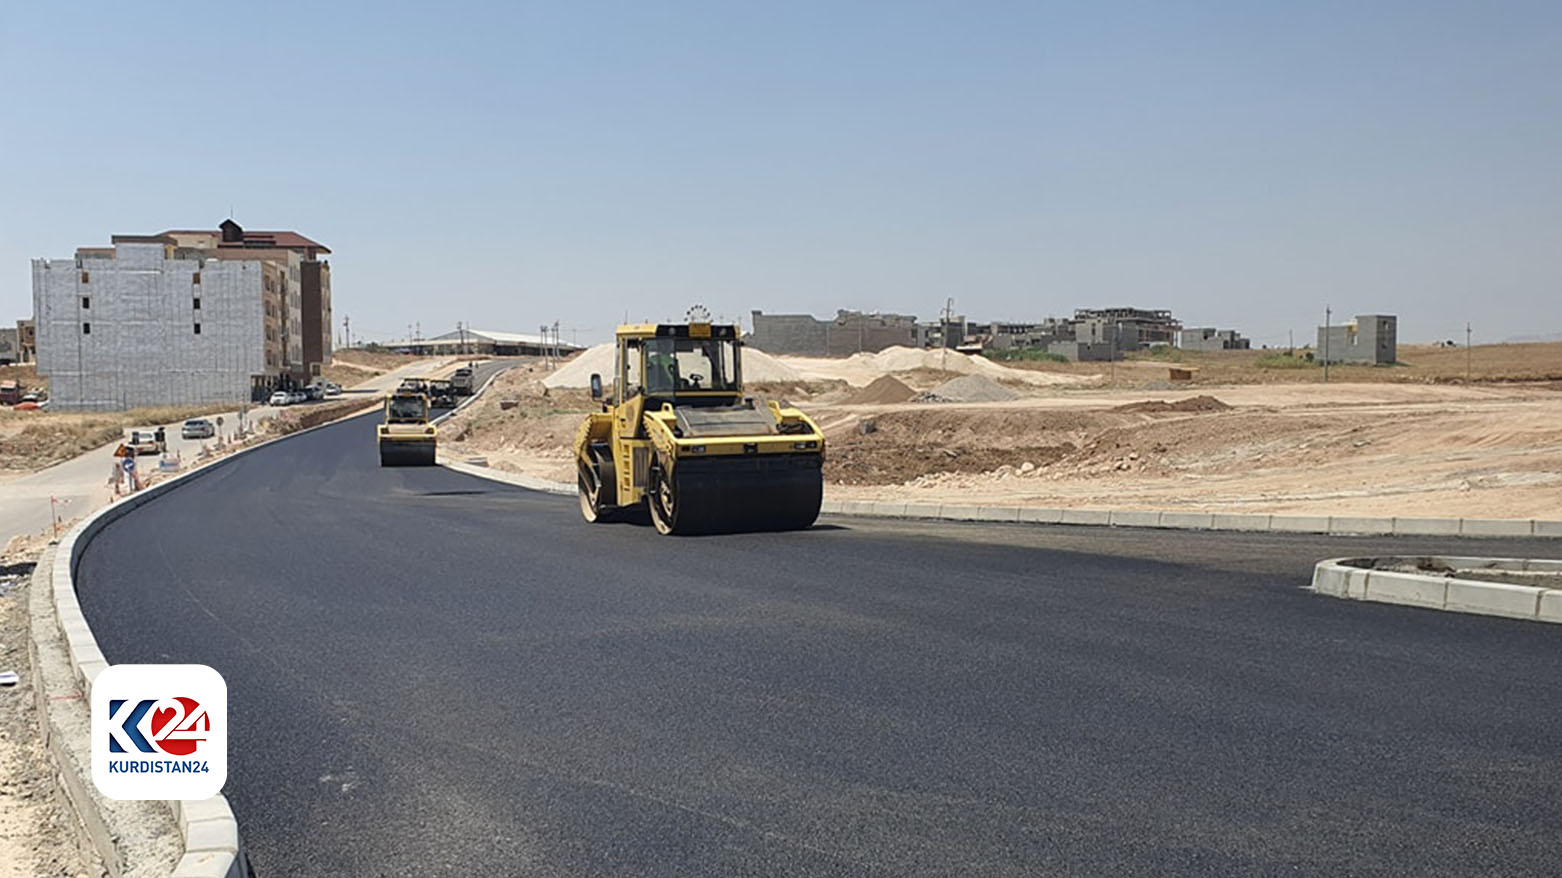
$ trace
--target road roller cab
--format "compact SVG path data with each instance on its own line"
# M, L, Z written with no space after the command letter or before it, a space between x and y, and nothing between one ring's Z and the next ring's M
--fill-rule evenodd
M797 409L772 401L758 402L744 395L738 327L692 321L685 324L633 324L618 327L616 369L607 395L599 376L593 376L593 397L605 398L602 412L589 415L577 432L575 446L581 511L587 521L598 521L644 507L661 533L699 533L807 528L816 520L821 501L824 437L812 420Z
M422 394L403 389L385 397L382 422L377 426L377 438L381 466L433 466L436 458L437 427L429 423L429 399Z

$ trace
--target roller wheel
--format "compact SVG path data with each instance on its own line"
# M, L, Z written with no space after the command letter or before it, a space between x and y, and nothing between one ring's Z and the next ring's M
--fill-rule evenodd
M582 516L587 522L594 523L610 521L616 509L612 501L616 496L616 477L612 463L592 454L592 462L579 461L577 478L579 499Z
M661 465L654 465L651 474L651 488L648 498L648 505L653 525L660 534L668 535L678 533L678 501L676 487L673 480Z

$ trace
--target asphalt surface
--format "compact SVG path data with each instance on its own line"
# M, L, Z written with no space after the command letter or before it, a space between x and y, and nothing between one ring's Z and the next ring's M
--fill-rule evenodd
M677 539L637 525L585 525L572 499L535 494L436 468L379 469L370 418L355 419L244 455L110 526L87 548L77 575L83 608L111 662L207 662L228 680L232 734L228 791L259 875L970 876L1005 875L1542 875L1562 871L1562 627L1331 599L1302 591L1316 559L1347 554L1448 551L1555 557L1555 542L1380 539L826 520L812 532Z

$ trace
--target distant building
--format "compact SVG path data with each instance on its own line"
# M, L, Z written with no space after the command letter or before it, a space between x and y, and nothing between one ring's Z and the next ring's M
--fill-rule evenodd
M744 344L770 353L815 356L846 356L860 352L876 352L892 346L920 346L918 325L914 316L882 313L866 313L842 309L833 320L821 320L805 314L766 314L758 310L752 312L753 331L745 337Z
M1160 344L1173 345L1182 324L1167 310L1154 310L1129 307L1111 307L1098 309L1076 309L1074 316L1076 339L1096 343L1115 343L1120 350L1130 350Z
M1234 330L1220 330L1213 328L1184 328L1178 332L1177 346L1183 350L1194 351L1250 350L1250 341Z
M72 259L35 259L32 265L38 372L50 378L51 405L58 409L111 410L146 406L233 402L263 399L272 389L307 384L330 359L329 268L316 257L330 250L294 232L246 232L230 219L215 231L171 231L149 236L115 235L111 247L80 247ZM304 311L306 274L311 278L310 313Z
M1316 356L1320 362L1385 365L1397 362L1397 317L1392 315L1358 315L1353 323L1318 327Z
M16 326L18 338L18 347L19 357L18 362L23 363L35 362L36 358L36 335L35 320L18 320Z
M1106 342L1070 341L1054 341L1047 345L1046 349L1049 353L1064 357L1071 361L1083 362L1098 361L1104 362L1122 358L1122 349Z
M470 354L504 356L539 356L554 353L563 357L582 349L578 346L538 334L515 333L487 330L466 329L449 332L427 339L382 342L383 346L419 354Z
M8 365L21 362L19 335L19 328L0 327L0 365Z

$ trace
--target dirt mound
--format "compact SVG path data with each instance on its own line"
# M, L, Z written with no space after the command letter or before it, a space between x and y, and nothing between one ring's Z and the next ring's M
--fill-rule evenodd
M878 378L846 400L850 404L893 404L907 402L916 397L916 391L893 376L885 375Z
M611 384L616 364L616 345L612 342L606 342L587 349L542 380L547 388L588 388L591 373L601 374L605 384ZM765 352L752 348L744 348L742 355L742 369L744 382L784 383L805 381L804 376Z
M974 357L952 350L914 348L893 346L874 353L862 352L843 358L785 356L783 363L810 378L825 380L843 380L855 387L866 386L882 375L911 373L922 371L961 374L981 374L996 379L1041 386L1050 385L1078 384L1093 380L1096 376L1069 375L1009 368L980 357Z
M1164 400L1153 400L1131 403L1115 407L1112 411L1135 413L1155 413L1168 412L1187 413L1230 411L1231 406L1212 396L1201 395L1169 403Z
M917 397L918 402L955 402L959 403L1012 401L1019 398L1019 394L982 375L967 375L948 381Z

